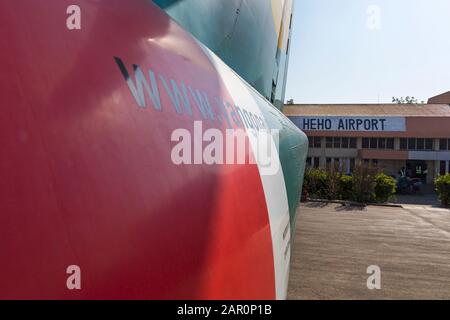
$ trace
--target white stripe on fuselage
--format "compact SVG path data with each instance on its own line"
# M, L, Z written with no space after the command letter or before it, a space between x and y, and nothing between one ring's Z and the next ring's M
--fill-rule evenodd
M276 149L271 155L271 161L277 161L278 169L275 174L269 175L265 174L261 174L264 170L258 162L258 167L265 196L266 203L269 215L273 252L275 276L276 299L286 299L289 274L290 251L290 221L286 187L277 149ZM265 119L260 109L259 104L270 104L214 54L210 50L199 44L204 50L219 73L236 105ZM254 156L257 149L257 139L247 128L247 133L249 137Z

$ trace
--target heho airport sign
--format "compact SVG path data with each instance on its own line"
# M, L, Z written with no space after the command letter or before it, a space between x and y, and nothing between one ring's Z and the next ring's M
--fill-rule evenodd
M290 119L301 129L307 131L354 131L385 132L402 132L406 131L406 122L404 117L350 117L328 116L313 117L291 116Z

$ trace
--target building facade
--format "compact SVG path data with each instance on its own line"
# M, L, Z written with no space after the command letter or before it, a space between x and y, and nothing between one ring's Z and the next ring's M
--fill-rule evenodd
M428 103L431 104L450 104L450 91L433 97L428 100Z
M420 178L426 183L431 183L438 175L450 172L450 104L379 104L375 105L286 105L283 112L301 129L306 133L309 139L308 166L325 168L328 165L336 165L342 171L350 174L357 162L361 162L373 164L389 175L397 177L403 171L410 176Z

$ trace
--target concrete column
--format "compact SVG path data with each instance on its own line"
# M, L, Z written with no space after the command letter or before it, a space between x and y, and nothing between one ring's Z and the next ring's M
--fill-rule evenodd
M427 167L427 179L426 183L428 184L432 184L434 180L434 171L435 173L434 166L435 162L433 161L426 161Z
M326 158L325 156L321 156L320 159L319 165L321 168L325 168L326 166Z
M319 167L324 168L326 167L326 137L322 137L321 142L321 146L322 146L320 154L320 162Z
M357 137L357 148L358 150L362 149L362 137Z
M394 150L400 150L400 138L394 138Z
M435 177L439 176L440 172L440 162L441 161L438 160L434 161L434 170L435 174L434 177Z

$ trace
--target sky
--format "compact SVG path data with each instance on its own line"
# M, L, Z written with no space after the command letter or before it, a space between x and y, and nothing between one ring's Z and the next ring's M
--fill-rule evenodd
M450 0L295 0L294 16L289 67L286 92L286 99L294 99L294 103L390 103L393 96L399 97L414 96L420 101L450 90Z

